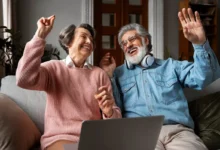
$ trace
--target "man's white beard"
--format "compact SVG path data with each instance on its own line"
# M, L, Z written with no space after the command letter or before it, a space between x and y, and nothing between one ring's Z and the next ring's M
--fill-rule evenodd
M138 53L137 54L133 56L129 56L128 53L125 53L125 57L127 61L128 61L132 64L136 65L139 64L146 55L148 50L146 46L140 46L142 47L137 47L138 49Z

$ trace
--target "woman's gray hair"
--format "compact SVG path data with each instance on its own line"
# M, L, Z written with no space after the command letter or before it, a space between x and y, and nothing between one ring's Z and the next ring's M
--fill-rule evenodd
M68 46L71 42L74 36L75 31L76 27L74 24L72 24L62 29L59 35L59 43L61 47L65 50L68 55L69 53Z
M128 31L135 30L137 31L138 35L145 38L146 37L148 38L149 44L147 45L148 49L148 52L151 52L152 51L151 36L143 26L139 24L135 23L130 23L132 24L128 24L122 27L119 32L118 35L118 42L121 47L122 47L121 42L123 41L121 40L123 35Z
M70 25L62 29L59 35L59 43L61 47L65 50L68 55L69 53L68 46L72 41L73 40L76 28L84 28L85 29L89 31L93 39L93 43L94 45L95 38L95 34L96 34L94 29L91 25L84 23L81 24L77 27L73 24ZM95 45L94 46L95 48Z

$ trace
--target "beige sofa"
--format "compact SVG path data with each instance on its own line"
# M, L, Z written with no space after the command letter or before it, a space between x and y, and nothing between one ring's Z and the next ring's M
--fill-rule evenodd
M27 90L17 87L15 83L15 76L5 76L1 81L0 108L0 150L26 150L35 148L39 149L39 144L40 136L44 130L44 115L46 99L46 94L41 91L35 91ZM220 149L220 85L220 79L201 91L197 91L190 89L185 89L186 96L189 101L190 110L192 113L196 126L195 130L198 135L202 137L205 142L210 149ZM212 134L207 134L211 131L213 131L214 135L212 140ZM212 144L208 143L211 138ZM211 110L213 111L213 114L210 114ZM5 132L1 132L4 128ZM209 104L213 104L210 107ZM215 101L215 103L211 103ZM205 119L202 117L206 117ZM214 120L211 118L215 118Z

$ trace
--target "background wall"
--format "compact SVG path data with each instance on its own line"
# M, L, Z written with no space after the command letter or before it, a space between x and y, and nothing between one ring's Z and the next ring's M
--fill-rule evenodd
M43 17L42 16L46 17L50 16L54 14L56 17L54 26L51 32L47 38L47 40L46 38L47 44L52 44L53 47L57 47L59 51L60 49L61 54L61 58L65 58L66 54L59 45L58 39L59 33L61 29L70 24L80 25L81 21L81 2L82 4L81 0L28 0L20 0L16 2L18 3L17 7L17 28L22 34L22 43L25 43L29 41L33 36L37 28L36 24L39 18Z
M3 25L3 15L2 11L3 13L2 5L2 1L0 1L0 13L1 11L0 16L0 26ZM0 37L2 37L2 34L0 32Z
M4 69L0 64L0 80L4 75ZM3 24L3 13L0 13L0 26L4 25ZM2 6L2 1L0 1L0 12L2 12L3 11ZM0 31L0 36L2 39L2 35L3 36L1 32Z
M179 9L179 4L178 6L179 0L169 0L165 2L164 3L164 42L165 58L167 58L167 55L170 55L172 58L177 59L178 59L179 54L178 53L179 47L179 43L178 39L179 34L178 31L179 23L178 14L177 16ZM168 53L169 51L169 54Z
M218 10L217 8L218 14L218 26L220 23L220 2L218 2ZM218 36L218 43L220 43L220 36L219 38L220 34L220 30L219 27L217 32ZM220 55L220 44L218 44L218 47L217 47ZM219 62L220 64L220 59Z
M17 14L17 20L18 30L20 30L23 36L22 39L22 43L25 43L31 39L34 34L36 30L36 23L39 18L43 16L49 16L55 13L56 17L55 23L53 29L49 35L46 40L48 44L51 44L56 47L61 51L61 58L64 58L66 55L59 45L58 40L58 36L61 29L66 26L72 23L78 25L81 21L82 16L81 15L81 8L82 2L78 0L52 0L48 1L42 0L20 0L16 3L18 3L17 8L18 13ZM179 0L169 0L164 3L164 46L165 51L169 51L172 58L178 59L178 25L179 21L177 15L179 7L178 4ZM167 54L167 52L164 53Z

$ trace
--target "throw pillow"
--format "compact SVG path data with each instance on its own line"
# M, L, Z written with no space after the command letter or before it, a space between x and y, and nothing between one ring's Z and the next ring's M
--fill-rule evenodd
M189 103L190 113L195 123L195 132L203 141L209 150L213 150L220 149L220 90L219 92L213 93L198 99Z
M4 94L0 93L0 150L28 150L33 147L36 143L39 143L40 137L40 132L32 121L24 111L14 102L7 96Z

